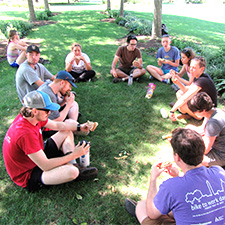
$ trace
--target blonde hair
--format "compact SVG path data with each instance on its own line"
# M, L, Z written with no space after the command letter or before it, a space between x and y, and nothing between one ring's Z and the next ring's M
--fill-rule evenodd
M78 43L73 43L71 47L71 51L73 51L74 47L80 47L81 50L81 45Z

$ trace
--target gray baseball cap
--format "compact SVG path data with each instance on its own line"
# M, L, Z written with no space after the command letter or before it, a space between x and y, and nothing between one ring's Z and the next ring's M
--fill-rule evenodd
M48 94L45 93L41 91L32 91L25 95L25 97L23 99L23 106L26 107L41 109L55 110L59 110L60 106L59 104L55 103L52 102Z

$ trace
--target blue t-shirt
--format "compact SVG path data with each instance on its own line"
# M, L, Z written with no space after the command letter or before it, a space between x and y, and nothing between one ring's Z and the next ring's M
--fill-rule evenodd
M180 59L180 55L179 51L177 47L171 46L170 50L167 53L164 48L165 47L161 47L157 52L156 58L160 58L174 62L178 59ZM163 70L170 70L172 69L178 72L178 67L175 67L168 64L163 64L162 67Z
M161 184L158 192L154 199L154 204L161 214L168 214L172 210L177 225L217 224L225 224L225 171L221 167L217 166L213 166L209 168L203 167L193 169L186 172L186 173L183 177L179 177L171 178L167 180Z

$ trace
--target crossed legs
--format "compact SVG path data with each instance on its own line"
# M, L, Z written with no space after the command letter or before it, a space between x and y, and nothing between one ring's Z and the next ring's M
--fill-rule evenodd
M73 180L77 178L79 174L79 172L78 168L69 163L66 164L61 166L60 166L48 171L44 171L42 174L42 182L47 185L55 185L65 183ZM60 147L61 147L64 154L68 152L70 152L74 150L74 140L73 133L70 131L59 131L51 137L52 139L55 143L59 151Z

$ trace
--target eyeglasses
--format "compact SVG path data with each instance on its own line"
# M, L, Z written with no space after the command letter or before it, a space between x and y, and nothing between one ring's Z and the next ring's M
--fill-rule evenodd
M138 44L129 44L132 46L136 46Z
M38 108L38 110L45 111L47 115L50 111L49 109L43 109L45 108L41 109Z

